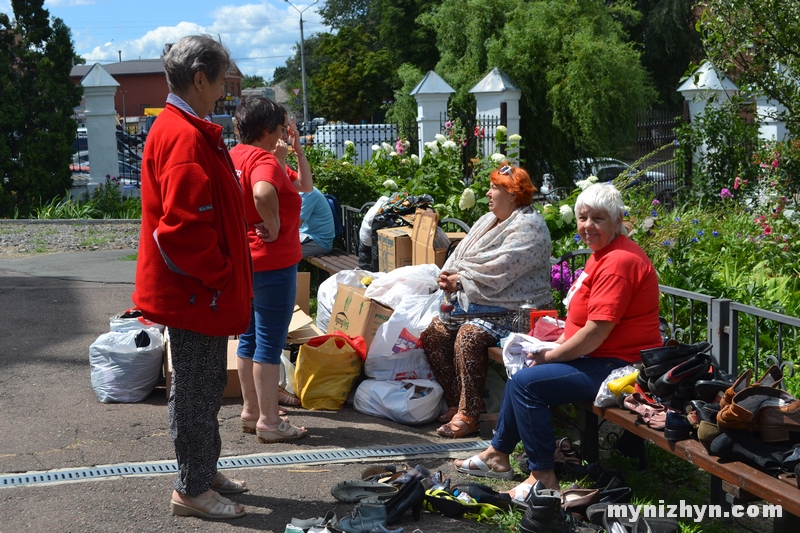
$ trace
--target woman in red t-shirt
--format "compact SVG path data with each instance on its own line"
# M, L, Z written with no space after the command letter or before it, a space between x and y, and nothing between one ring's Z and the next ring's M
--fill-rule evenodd
M238 350L238 370L243 396L241 419L243 432L257 433L260 442L278 442L300 438L306 435L305 428L292 426L287 417L281 418L278 403L279 364L295 302L297 266L302 257L299 233L301 198L298 193L313 190L310 168L300 145L297 131L289 124L285 109L266 97L246 97L240 102L235 115L236 130L242 142L230 151L243 192L249 244L253 263L253 286L254 296L248 332L240 336ZM299 172L288 174L285 159L288 152L287 139L292 146L298 159Z
M520 439L528 456L531 473L528 479L509 493L514 499L523 499L538 480L549 489L558 489L559 485L554 470L555 436L550 417L550 406L593 400L606 377L614 370L640 360L640 350L663 346L659 329L659 294L657 274L650 260L641 249L624 235L622 223L624 208L619 191L610 184L595 184L583 191L576 200L575 210L580 238L593 252L582 275L574 282L565 301L568 311L565 330L556 349L529 355L530 366L517 372L507 383L495 435L488 449L468 459L455 462L458 471L478 476L513 479L509 456Z

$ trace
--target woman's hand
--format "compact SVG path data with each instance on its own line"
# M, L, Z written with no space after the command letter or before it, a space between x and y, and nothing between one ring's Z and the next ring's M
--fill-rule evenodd
M452 293L457 291L457 283L459 279L459 273L449 273L443 271L437 279L437 283L442 290Z
M300 143L300 138L298 130L296 125L296 121L294 117L290 117L290 125L288 129L288 143L292 148L295 154L299 154L303 153L302 147Z
M530 367L545 364L547 363L547 354L551 352L542 350L532 353L526 353L527 365Z
M286 158L288 154L289 148L288 144L283 140L279 139L275 147L272 152L275 157L283 168L286 164Z
M272 242L277 238L277 234L275 237L271 237L268 229L265 223L261 222L254 225L256 235L264 242Z

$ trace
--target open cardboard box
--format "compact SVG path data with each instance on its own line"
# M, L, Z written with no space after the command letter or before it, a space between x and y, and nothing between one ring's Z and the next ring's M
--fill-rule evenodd
M435 264L441 268L446 260L448 248L435 248L434 244L438 223L438 215L435 211L424 209L418 209L416 212L411 239L412 243L412 265L431 264ZM467 234L463 232L446 232L450 242L463 239Z
M310 286L310 274L300 272L298 276L297 298L289 328L287 343L292 344L303 344L313 337L324 334L313 322L313 319L308 315ZM223 398L240 398L242 393L238 375L236 351L238 346L238 337L230 337L228 341L227 358L227 367L228 381L223 393ZM166 380L166 394L168 399L170 394L172 372L170 348L168 338L164 347L164 360L163 367Z
M365 297L365 288L339 284L335 301L332 310L327 333L330 334L338 330L350 336L363 336L367 347L369 348L378 328L389 319L393 310Z

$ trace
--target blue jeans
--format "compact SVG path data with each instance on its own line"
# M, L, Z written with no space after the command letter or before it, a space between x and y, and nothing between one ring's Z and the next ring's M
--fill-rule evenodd
M522 441L532 471L545 471L554 469L555 437L549 407L583 401L593 401L603 381L614 370L627 365L627 361L611 358L597 358L585 356L578 359L563 363L552 363L521 369L507 383L492 445L497 450L510 456L518 442Z
M281 355L285 345L296 298L297 264L283 269L254 272L253 277L254 296L249 327L246 333L240 336L237 355L244 358L250 358L259 363L279 364Z

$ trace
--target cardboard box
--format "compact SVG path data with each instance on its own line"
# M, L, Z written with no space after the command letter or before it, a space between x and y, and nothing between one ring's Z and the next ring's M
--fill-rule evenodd
M435 264L441 268L446 260L448 248L434 248L434 242L438 224L438 214L431 210L425 210L419 209L416 213L414 223L411 239L412 239L412 265L429 264ZM454 241L463 239L467 234L463 232L448 232L447 235L451 243Z
M310 314L310 272L298 272L297 275L296 302L295 302L306 315Z
M360 336L364 337L367 347L369 347L379 326L388 320L394 310L383 306L363 296L366 289L339 284L336 298L332 309L327 334L339 330L351 336Z
M227 367L228 381L223 393L223 398L240 398L242 395L237 366L237 359L236 352L238 345L238 337L230 337L228 341L227 352ZM168 339L164 347L164 372L166 380L166 395L169 399L171 384L172 367L171 362L170 344Z
M306 314L298 305L296 305L293 314L289 327L289 331L286 342L289 344L303 344L311 338L325 334L314 324L313 319Z
M394 227L381 229L377 231L378 245L378 263L380 272L389 272L397 268L412 265L412 242L411 237L412 229L408 227Z

